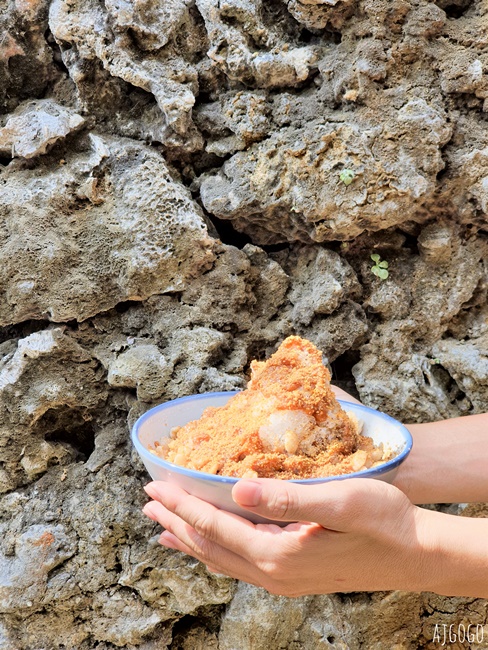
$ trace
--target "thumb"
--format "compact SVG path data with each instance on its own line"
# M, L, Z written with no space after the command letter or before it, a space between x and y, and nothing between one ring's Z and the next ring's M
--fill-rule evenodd
M277 479L263 479L241 480L234 485L232 495L235 502L244 508L259 514L267 518L285 521L303 521L317 523L329 529L340 531L356 530L371 521L372 513L378 511L378 503L385 499L384 491L397 490L392 486L373 479L350 478L309 485L305 485Z

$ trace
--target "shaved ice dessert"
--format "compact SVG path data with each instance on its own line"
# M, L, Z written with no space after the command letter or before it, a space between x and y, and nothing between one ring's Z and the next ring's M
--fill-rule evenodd
M224 406L207 408L199 419L172 429L170 437L159 441L151 451L167 461L190 469L223 476L252 478L263 477L290 479L317 478L351 473L370 468L390 460L396 454L382 445L375 446L371 438L362 434L362 423L352 411L345 411L338 402L331 387L329 371L323 363L321 352L310 342L297 336L291 336L284 340L276 352L266 361L251 361L251 376L247 389L234 395Z

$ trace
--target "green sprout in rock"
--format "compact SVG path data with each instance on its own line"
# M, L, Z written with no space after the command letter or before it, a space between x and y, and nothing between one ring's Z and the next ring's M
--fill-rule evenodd
M379 254L375 253L371 254L371 258L375 263L371 270L372 273L382 280L386 280L389 274L388 269L388 262L385 260L381 261L381 258Z
M353 170L346 168L340 172L339 177L342 182L347 186L351 184L355 178L355 174Z

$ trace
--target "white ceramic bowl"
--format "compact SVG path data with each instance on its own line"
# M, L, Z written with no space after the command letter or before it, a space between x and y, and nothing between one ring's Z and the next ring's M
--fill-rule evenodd
M172 428L199 418L207 407L216 407L224 405L237 391L199 394L181 398L167 402L151 409L141 416L135 423L132 430L132 441L152 479L167 481L179 486L188 492L220 508L237 514L257 523L270 521L240 508L232 499L231 492L233 485L240 479L233 477L220 476L185 468L166 461L149 451L149 447L154 447L154 443L169 435ZM408 455L412 447L411 435L404 425L387 415L365 406L350 402L338 400L345 410L354 412L364 423L363 434L371 437L376 445L382 443L399 452L393 459L377 467L353 473L330 477L292 480L300 484L314 484L354 477L371 478L392 482L400 465Z

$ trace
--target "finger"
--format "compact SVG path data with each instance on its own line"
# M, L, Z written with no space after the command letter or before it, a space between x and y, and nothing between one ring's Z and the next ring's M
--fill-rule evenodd
M155 481L145 486L146 493L160 503L168 510L184 521L202 537L209 541L213 541L242 557L250 560L261 533L260 529L250 522L234 514L221 510L202 500L190 495L180 488L162 481Z
M159 537L158 542L166 547L182 552L195 558L201 561L196 555L193 550L185 544L172 533L166 529ZM207 570L212 573L233 578L242 579L237 577L236 575L231 575L230 573L226 573L224 568L215 566L206 565Z
M152 501L143 508L149 511L166 530L162 535L164 540L167 530L173 537L169 537L169 541L175 543L176 539L180 541L176 548L194 557L205 564L219 567L221 573L242 579L251 575L251 565L248 561L224 547L203 537L185 521L170 511L157 501ZM260 572L255 567L254 572Z
M158 543L168 547L182 552L198 559L195 554L195 551L185 544L175 535L168 530L164 530L161 534L158 539Z
M338 399L342 400L359 404L363 404L361 402L351 395L342 389L334 385L331 385L331 388L335 395Z
M220 573L218 569L214 567L211 567L207 565L206 568L209 573L212 573L216 575L217 576L221 576L226 575L221 573ZM232 577L231 575L230 577Z
M191 555L191 552L187 552L187 549L181 548L183 545L178 538L168 531L164 531L158 538L158 543L172 549L179 550L190 555Z
M215 574L225 576L244 581L259 587L263 586L263 582L260 578L261 573L251 564L247 562L237 562L232 558L232 565L228 566L222 562L226 557L224 553L217 552L218 561L214 563L205 565L208 571ZM163 545L191 556L205 564L205 559L200 557L195 551L183 542L169 530L164 530L158 541Z
M374 510L379 508L391 490L398 490L387 483L370 479L353 478L342 480L336 480L314 485L305 485L277 479L262 479L242 480L233 485L232 496L237 504L247 509L270 519L289 521L305 521L317 523L328 529L339 531L357 530L365 523L369 523Z

